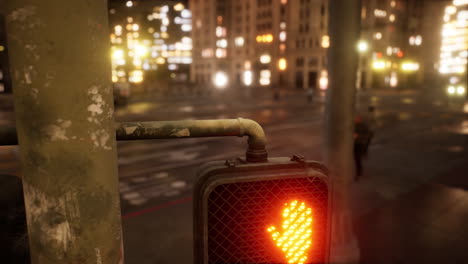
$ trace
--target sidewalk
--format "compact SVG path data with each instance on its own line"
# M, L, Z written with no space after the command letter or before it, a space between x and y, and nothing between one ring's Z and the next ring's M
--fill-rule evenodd
M407 135L400 135L397 127L380 133L396 133L395 139L371 147L369 159L365 163L365 176L358 182L353 185L353 200L354 224L361 252L361 263L468 263L468 252L466 248L468 241L468 226L466 222L468 215L468 135L456 134L446 131L438 132L422 127L420 131Z

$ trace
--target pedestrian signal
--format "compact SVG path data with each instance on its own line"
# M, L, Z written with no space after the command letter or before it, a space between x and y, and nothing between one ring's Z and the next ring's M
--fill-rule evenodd
M194 191L194 221L195 263L299 263L303 264L318 263L327 263L329 254L330 198L328 171L322 164L312 161L307 161L294 157L293 159L283 158L271 158L265 163L247 163L240 161L214 162L206 165L200 170Z

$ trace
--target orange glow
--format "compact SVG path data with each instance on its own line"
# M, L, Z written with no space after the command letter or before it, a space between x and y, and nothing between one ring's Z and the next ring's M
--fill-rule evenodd
M307 206L304 202L299 202L296 200L290 203L286 203L282 215L283 222L281 227L282 233L273 226L268 227L267 230L271 235L272 239L278 248L282 250L288 263L303 264L308 259L307 250L311 247L312 241L312 209Z

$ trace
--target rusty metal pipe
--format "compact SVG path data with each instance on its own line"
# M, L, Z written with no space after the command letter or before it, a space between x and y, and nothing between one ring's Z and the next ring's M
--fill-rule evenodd
M145 122L131 122L118 124L116 130L117 140L124 140L160 139L181 138L212 137L240 136L248 136L248 148L246 154L246 160L249 162L267 162L266 141L265 134L261 126L255 121L247 119L238 118L236 119L206 120L159 121Z
M249 119L238 118L236 119L206 120L161 121L143 122L134 122L118 123L116 126L116 136L118 141L133 140L156 139L185 138L205 137L248 136L248 148L246 154L246 158L248 162L267 162L266 141L265 134L261 126L256 122ZM17 145L16 131L13 127L0 128L0 145Z

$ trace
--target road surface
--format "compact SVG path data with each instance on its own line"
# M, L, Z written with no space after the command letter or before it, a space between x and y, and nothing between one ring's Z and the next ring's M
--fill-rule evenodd
M466 162L468 158L468 117L462 108L455 109L446 107L443 101L412 92L399 93L385 92L359 95L358 99L360 112L370 104L376 107L377 132L370 150L370 157L365 161L363 179L353 185L353 207L355 222L363 263L428 263L427 260L448 260L446 256L436 250L451 248L449 260L460 260L468 256L460 245L467 245L468 229L458 218L468 216L468 182L462 176L468 176ZM224 160L243 156L246 149L246 138L204 138L200 139L189 139L118 142L118 162L124 235L125 257L127 263L192 263L192 192L194 176L200 164L214 160ZM239 117L255 119L264 127L268 140L267 148L270 156L291 156L298 153L309 159L321 160L321 150L323 118L323 97L316 97L312 104L308 104L303 94L290 94L277 102L268 97L236 101L225 98L203 99L141 100L116 109L116 121L134 121L235 118ZM0 173L20 173L16 147L0 147ZM1 122L7 123L12 118L9 113L3 112Z

